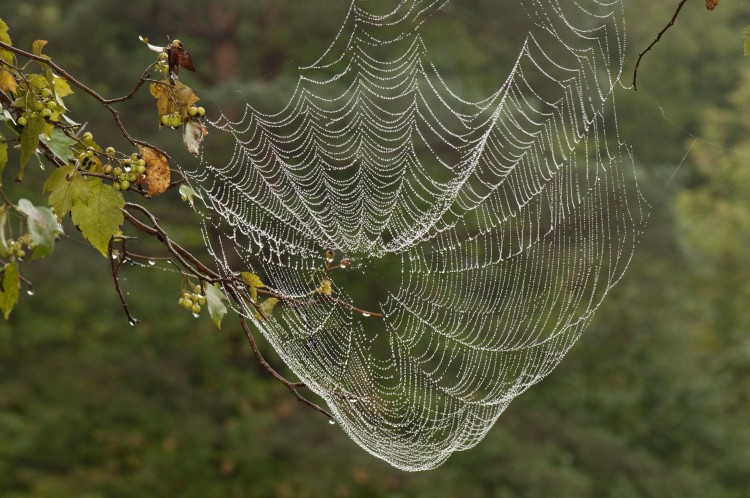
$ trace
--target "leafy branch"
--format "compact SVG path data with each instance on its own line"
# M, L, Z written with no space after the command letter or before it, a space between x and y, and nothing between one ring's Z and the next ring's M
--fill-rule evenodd
M243 310L250 310L257 322L270 321L276 306L316 306L327 302L365 317L384 315L356 307L335 295L331 272L337 268L347 268L351 261L345 257L333 265L334 253L326 250L320 266L311 276L309 296L289 296L263 282L259 276L249 272L221 274L206 265L188 249L176 242L160 224L159 220L145 205L125 200L124 193L130 192L149 200L179 185L182 199L192 205L197 193L181 181L172 182L169 154L129 133L114 105L130 101L147 82L151 95L155 98L160 127L182 130L185 148L196 155L207 132L202 121L206 110L196 105L199 99L191 89L177 79L180 68L195 71L191 56L177 39L164 48L145 43L158 54L157 60L145 69L128 94L107 100L42 53L47 42L36 40L30 52L13 46L5 23L0 20L0 117L13 137L7 140L0 134L0 309L6 321L18 302L22 282L31 289L31 282L21 275L21 265L31 252L31 260L49 255L63 232L61 222L67 215L89 243L109 261L114 288L130 325L138 323L127 301L120 276L126 262L140 260L155 264L157 260L173 266L182 277L179 305L197 315L205 308L216 326L220 328L229 302L239 311L239 323L260 365L294 394L299 401L330 418L330 413L302 395L303 383L289 381L270 366L261 353ZM137 151L124 151L101 147L84 127L69 118L65 98L73 92L73 88L83 91L110 112L120 132ZM20 163L16 181L23 181L24 166L32 156L39 155L56 167L44 181L43 192L48 195L48 206L35 206L25 198L13 203L2 185L2 175L8 162L8 145L17 143L20 148ZM156 240L167 254L151 256L132 251L141 236ZM162 73L163 79L152 79L152 72ZM37 64L39 72L29 71L29 64ZM138 235L123 233L127 226ZM17 61L18 57L26 61L22 66Z

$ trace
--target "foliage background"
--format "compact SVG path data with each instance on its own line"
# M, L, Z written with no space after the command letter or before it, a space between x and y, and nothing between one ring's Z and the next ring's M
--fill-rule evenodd
M639 72L639 93L622 90L619 110L622 138L634 146L642 190L653 207L651 222L626 278L613 290L587 333L550 377L515 401L482 443L431 472L402 473L363 452L336 427L302 405L260 371L237 326L216 332L207 316L197 320L177 307L178 283L172 273L132 269L124 282L141 325L131 329L120 310L105 261L73 237L64 239L52 257L28 265L37 295L24 297L9 322L0 323L0 495L10 497L248 496L421 497L743 497L750 488L750 266L750 61L742 58L741 30L750 22L750 4L724 1L710 14L698 0L689 2L677 24L645 59ZM153 2L101 0L17 1L4 3L2 12L17 46L28 47L34 38L49 39L48 54L107 97L125 94L152 57L137 40L138 33L159 41L178 36L192 53L200 73L188 76L206 108L240 112L240 101L276 109L294 85L297 67L314 61L337 30L349 2L341 0L316 0L307 2L190 0ZM514 11L489 0L454 0L441 17L435 59L461 91L481 93L504 80L500 64ZM670 17L677 2L626 1L630 53L641 51ZM178 150L179 137L156 133L157 118L146 93L124 108L125 121L144 138ZM200 251L197 220L176 198L152 203L175 237ZM79 119L110 123L105 113L77 94L68 100ZM39 186L32 181L13 188L13 194L40 201ZM93 129L100 144L124 145L111 129ZM625 67L627 81L634 59Z

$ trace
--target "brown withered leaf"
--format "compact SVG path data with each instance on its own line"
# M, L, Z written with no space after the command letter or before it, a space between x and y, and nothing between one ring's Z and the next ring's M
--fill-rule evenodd
M713 10L717 7L719 0L706 0L706 9L709 10Z
M170 79L173 85L175 83L181 67L193 72L196 70L193 63L191 55L181 46L172 45L167 49Z
M16 93L17 91L17 83L15 79L8 71L4 70L0 70L0 91Z
M174 98L183 117L185 116L188 108L196 103L200 100L190 87L187 86L178 81L174 84L173 92Z
M166 191L170 184L171 178L171 174L167 158L155 149L139 145L140 154L142 155L146 163L146 171L147 193L151 196L159 195Z

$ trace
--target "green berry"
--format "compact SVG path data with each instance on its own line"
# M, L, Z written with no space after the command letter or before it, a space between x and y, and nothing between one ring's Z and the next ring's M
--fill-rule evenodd
M176 39L172 41L171 44L173 47L180 47L182 46L182 42L178 39Z
M178 304L179 306L184 308L184 300L181 296L178 301Z
M138 177L138 175L136 172L132 171L127 175L126 179L131 183L136 181Z
M116 151L115 151L114 147L110 147L112 146L105 148L105 154L109 155L110 156L114 155Z
M198 301L201 306L205 306L207 302L206 297L201 295L198 300Z
M137 160L136 165L139 166L144 166L145 168L146 163L144 159L141 158Z
M52 113L52 111L51 110L47 108L43 108L40 113L40 116L43 118L47 118L51 117Z
M171 117L168 115L166 114L161 116L161 124L165 126L168 126L171 120Z
M123 172L121 167L118 166L113 168L112 173L115 177L119 177L122 173Z
M86 151L86 157L90 159L93 159L95 154L93 150L90 149Z
M50 98L52 95L52 91L48 88L43 88L41 92L41 96L44 98Z
M83 135L83 141L92 141L93 139L93 134L90 132L85 132Z
M193 304L191 308L191 311L196 314L199 314L201 310L201 306L198 304Z
M19 126L23 127L27 125L28 123L28 121L26 117L24 116L22 116L18 118L17 123Z
M202 107L198 107L197 110L199 116L202 117L205 115L205 109Z
M123 191L126 190L130 187L130 182L127 180L122 180L120 183L121 188Z
M103 169L103 173L108 175L111 173L112 173L113 168L111 164L106 164Z
M145 173L146 169L145 165L143 166L137 166L136 171L139 175L141 175Z
M185 292L182 294L182 298L186 300L190 300L191 298L191 293Z
M37 111L41 111L43 108L44 110L44 105L42 102L38 101L37 100L34 104L34 109Z
M121 184L118 182L114 182L112 186L113 186L114 189L118 191L121 190Z
M45 104L46 108L50 110L50 111L54 111L57 110L57 103L54 101L50 101Z
M16 251L16 256L20 259L22 259L26 257L26 252L22 249L20 249Z
M186 309L191 309L194 303L189 299L183 299L183 307Z
M188 114L191 116L196 116L194 115L198 114L198 108L195 106L191 106L188 110Z

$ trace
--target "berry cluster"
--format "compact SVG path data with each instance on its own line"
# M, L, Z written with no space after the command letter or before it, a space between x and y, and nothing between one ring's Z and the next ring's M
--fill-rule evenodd
M117 190L128 190L132 184L141 184L145 182L147 173L147 165L142 155L138 153L133 153L128 156L123 153L118 152L115 148L110 146L103 150L95 143L91 132L85 132L81 138L81 142L75 149L77 156L77 166L80 170L100 173L109 176L112 181L112 186Z
M174 129L178 128L182 125L183 121L180 111L175 111L169 114L165 114L160 117L162 126L168 126ZM202 107L193 106L188 107L187 112L190 117L203 117L205 114L205 109Z
M35 245L30 234L24 234L16 240L10 240L6 241L6 247L4 248L0 247L0 257L9 258L12 260L22 260L27 256L27 251L32 251L35 249Z
M17 119L18 126L25 127L28 123L28 119L38 116L53 122L58 122L60 118L61 110L51 89L46 87L38 88L34 86L29 86L29 90L21 102L17 102L20 106L25 108L25 112Z
M200 294L196 292L191 292L183 291L182 295L178 301L178 305L191 312L196 315L200 314L202 307L206 305L206 299L205 295Z

